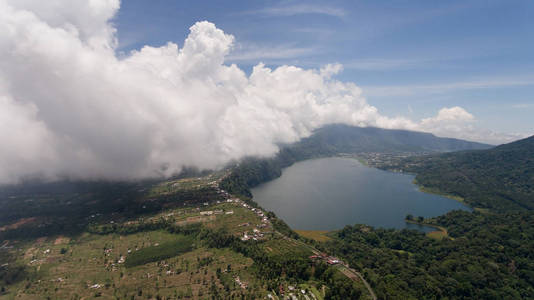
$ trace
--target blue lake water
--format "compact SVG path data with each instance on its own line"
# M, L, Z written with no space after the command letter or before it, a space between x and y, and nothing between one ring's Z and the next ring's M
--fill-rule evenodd
M404 220L407 213L416 216L432 217L444 214L449 211L458 209L465 210L470 210L470 208L455 200L440 196L421 192L413 182L414 176L406 174L388 172L368 167L354 159L333 157L301 161L283 170L282 176L252 189L254 200L264 208L274 212L294 229L307 230L329 230L340 229L349 224L367 224L375 227L392 228L409 228L430 231L434 229L413 224L407 224Z

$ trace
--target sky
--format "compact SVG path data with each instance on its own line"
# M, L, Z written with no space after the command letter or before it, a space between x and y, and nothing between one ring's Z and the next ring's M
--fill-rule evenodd
M318 128L333 123L428 132L437 135L495 144L510 142L533 134L534 89L532 1L472 2L391 1L307 2L214 1L24 0L0 0L0 141L0 183L16 183L23 179L38 177L53 180L66 178L127 180L176 174L185 166L203 169L215 169L246 156L273 156L281 143L292 143L309 136Z
M271 67L287 64L307 68L316 68L329 63L341 63L345 69L336 77L341 80L355 82L363 91L363 95L384 114L392 117L401 115L415 120L432 116L442 107L460 106L475 116L477 125L497 132L534 134L534 14L534 2L529 0L519 1L281 1L216 1L128 0L123 2L120 10L114 21L117 25L120 50L127 52L147 44L162 45L169 41L181 43L188 34L188 28L197 21L207 20L236 38L236 46L226 61L238 65L248 71L260 61Z

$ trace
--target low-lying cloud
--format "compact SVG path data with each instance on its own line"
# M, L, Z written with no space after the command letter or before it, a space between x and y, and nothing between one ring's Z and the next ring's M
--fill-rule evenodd
M290 143L310 135L314 129L330 123L422 130L450 136L462 136L464 125L471 126L473 116L459 107L441 110L437 116L417 123L405 118L390 118L382 115L362 97L360 89L355 84L342 82L332 78L343 69L341 65L328 65L318 70L286 66L271 69L260 63L248 75L237 66L225 64L225 58L231 51L235 38L205 21L194 24L182 47L171 42L161 47L146 46L123 57L116 54L116 30L110 21L120 7L118 0L34 0L0 0L0 140L4 143L0 149L0 183L13 183L26 176L38 175L53 179L62 176L88 179L92 178L129 179L173 174L185 166L196 166L200 168L217 168L232 160L248 155L272 155L278 150L276 143Z

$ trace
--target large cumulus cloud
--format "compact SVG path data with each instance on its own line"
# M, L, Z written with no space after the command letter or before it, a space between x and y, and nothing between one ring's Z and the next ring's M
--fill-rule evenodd
M172 174L186 165L202 168L216 168L231 160L247 155L271 155L277 151L276 144L297 141L322 125L332 123L432 131L439 132L440 124L459 120L446 118L447 112L417 123L404 118L390 118L383 116L361 96L361 91L355 84L338 81L332 78L343 68L339 65L328 65L319 70L282 66L272 70L259 63L249 76L235 65L224 64L225 58L231 51L235 37L225 33L209 22L199 22L193 25L182 47L170 42L162 47L146 46L123 57L117 57L115 29L109 21L119 9L119 0L0 0L0 128L0 139L4 144L0 149L0 183L15 182L24 176L41 175L51 178L58 177L127 179Z

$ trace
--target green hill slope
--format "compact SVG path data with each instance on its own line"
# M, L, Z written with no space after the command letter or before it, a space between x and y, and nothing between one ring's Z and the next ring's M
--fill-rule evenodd
M416 181L422 186L464 198L467 203L473 206L502 211L515 210L534 210L534 136L487 150L477 151L468 151L402 159L398 163L381 167L400 169L404 171L416 173Z

